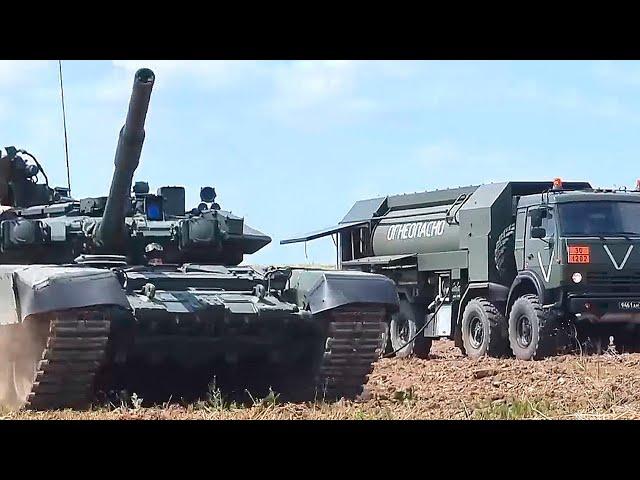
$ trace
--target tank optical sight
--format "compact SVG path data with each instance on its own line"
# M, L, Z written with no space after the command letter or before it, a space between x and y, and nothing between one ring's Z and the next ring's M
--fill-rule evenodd
M212 187L202 187L200 191L200 198L202 202L211 203L215 202L216 194L215 189Z

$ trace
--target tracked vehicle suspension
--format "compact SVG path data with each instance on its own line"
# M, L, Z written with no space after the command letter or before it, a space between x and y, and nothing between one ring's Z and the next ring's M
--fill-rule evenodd
M346 307L334 310L328 313L329 317L328 334L323 355L318 369L315 384L317 400L334 400L343 397L351 400L361 394L376 361L379 357L384 347L385 320L386 314L385 309L381 307Z
M70 311L56 312L52 315L28 318L21 327L20 336L27 339L24 350L16 353L10 365L9 385L10 401L13 405L35 410L47 410L67 408L81 409L90 406L93 395L94 377L104 362L110 327L110 321L107 313L99 310Z

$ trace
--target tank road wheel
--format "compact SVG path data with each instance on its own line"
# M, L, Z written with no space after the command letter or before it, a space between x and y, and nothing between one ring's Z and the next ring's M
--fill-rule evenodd
M428 358L432 342L431 338L424 337L422 333L415 338L413 342L407 344L416 334L417 330L423 325L415 319L419 314L420 308L411 304L405 299L400 299L400 310L392 316L389 329L390 331L389 335L391 341L392 351L398 350L395 355L400 358L404 358L413 354L419 358Z
M556 354L555 323L550 315L543 310L537 295L527 294L517 299L512 306L509 318L509 340L512 352L519 359L526 360L539 359Z
M464 350L470 358L476 359L486 355L494 357L498 357L504 354L507 346L506 341L506 320L494 305L486 299L481 297L477 297L469 301L464 310L462 320L462 338L464 346Z

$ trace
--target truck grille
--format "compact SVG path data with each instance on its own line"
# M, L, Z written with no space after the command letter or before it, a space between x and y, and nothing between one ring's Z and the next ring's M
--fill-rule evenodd
M624 274L618 274L610 272L587 272L587 287L604 288L613 292L631 292L640 291L640 271L631 271Z

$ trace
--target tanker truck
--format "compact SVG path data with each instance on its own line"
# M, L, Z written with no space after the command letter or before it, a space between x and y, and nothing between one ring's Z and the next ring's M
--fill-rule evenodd
M386 351L401 356L428 357L433 339L449 338L469 357L516 355L519 360L539 359L578 347L632 349L640 346L640 182L635 191L618 189L596 189L586 182L555 181L521 182L514 181L375 198L356 202L339 224L333 227L283 240L282 244L303 242L330 235L337 235L337 267L384 274L395 282L400 298L400 309L389 322Z

